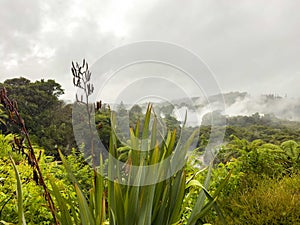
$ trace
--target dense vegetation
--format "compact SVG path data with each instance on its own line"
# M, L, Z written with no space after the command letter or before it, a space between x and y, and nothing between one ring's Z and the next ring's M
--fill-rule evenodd
M59 98L64 92L60 85L53 80L44 81L44 80L32 82L30 80L21 77L7 80L2 84L0 86L5 87L8 93L8 97L14 101L16 101L21 115L26 122L27 128L31 136L33 142L45 149L47 155L57 156L57 148L61 149L63 152L70 153L72 148L76 146L76 144L73 136L72 125L72 105L64 103L61 99L60 101ZM8 117L6 120L6 126L2 124L1 129L3 134L7 134L11 132L17 132L16 128L10 121Z
M127 184L107 179L86 163L75 143L72 128L72 105L66 104L58 98L63 92L62 87L53 80L32 82L24 78L17 78L3 82L2 86L6 87L8 97L17 101L17 108L25 121L37 160L44 178L45 184L54 200L55 214L60 224L204 224L300 224L300 123L280 120L271 115L261 116L257 113L250 116L228 117L224 143L212 164L207 167L201 167L200 159L212 129L205 121L201 127L197 148L182 169L166 180L146 186L135 186ZM54 220L48 205L40 176L36 174L36 166L30 158L28 141L15 122L16 118L7 107L2 107L0 115L1 119L0 152L0 224L23 224L22 211L27 224L53 224ZM129 111L121 104L118 111L130 116L130 141L135 144L135 148L131 149L122 145L111 128L112 121L110 106L103 104L96 110L95 121L99 136L104 145L114 157L128 163L129 168L125 173L130 173L131 165L141 165L141 157L144 157L143 165L157 164L171 154L183 160L191 139L178 150L175 145L180 144L179 136L182 125L171 115L163 117L168 128L163 144L157 144L155 133L158 125L154 121L150 127L151 106L144 115L141 106L134 106ZM152 137L146 148L153 149L145 157L134 150L144 148L143 143L134 142L135 138L147 137L150 133ZM106 161L100 161L98 172L106 165L110 165L110 158ZM145 175L142 171L134 176L140 183ZM115 173L122 177L122 169L111 168ZM185 127L189 134L193 135L192 128ZM158 175L163 171L157 170Z

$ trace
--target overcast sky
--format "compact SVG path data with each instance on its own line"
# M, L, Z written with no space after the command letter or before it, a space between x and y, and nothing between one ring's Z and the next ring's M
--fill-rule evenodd
M0 10L0 81L10 78L23 76L33 80L45 78L54 79L63 86L66 92L64 99L71 99L74 95L74 89L72 85L70 70L71 61L86 58L91 65L106 53L119 46L138 41L155 40L168 42L179 45L197 54L212 70L220 87L223 92L234 91L247 91L252 94L265 94L274 93L296 97L300 97L300 1L256 0L241 1L191 0L187 1L177 0L130 0L126 1L104 0L82 1L77 0L49 1L29 0L25 1L9 0L2 0Z

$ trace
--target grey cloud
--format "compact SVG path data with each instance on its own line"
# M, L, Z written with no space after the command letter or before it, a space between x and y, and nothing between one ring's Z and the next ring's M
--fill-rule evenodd
M296 76L295 71L300 71L300 63L297 62L300 51L300 47L299 43L300 37L299 27L300 19L300 15L296 12L299 7L299 2L274 1L273 4L261 1L244 1L234 2L222 1L199 2L192 1L191 5L179 1L174 4L170 1L159 4L141 20L141 26L136 28L137 34L140 39L160 39L182 44L194 51L203 58L214 71L218 79L223 91L244 89L250 92L260 92L261 88L257 88L261 82L270 87L272 84L273 77L277 77ZM287 86L282 88L287 90Z
M195 0L187 1L133 1L132 6L128 8L123 21L129 28L128 34L120 37L109 31L103 32L103 19L107 16L118 17L117 13L112 6L117 1L53 1L43 2L35 0L31 1L13 1L5 0L0 9L0 53L1 81L9 77L24 75L31 79L54 78L63 85L67 93L65 98L72 98L73 92L69 69L71 61L85 58L92 64L101 56L113 48L133 41L152 40L168 41L190 49L201 57L215 73L217 79L223 91L244 90L254 94L274 91L284 94L299 96L296 84L299 80L300 64L299 60L300 46L300 16L298 12L300 2L275 0L271 3L257 0L249 1L201 1ZM7 67L9 63L14 64L17 59L17 66ZM38 53L34 52L35 46L39 46ZM52 55L47 56L47 51L52 51Z
M1 2L0 13L0 25L1 33L0 37L2 48L2 54L26 54L30 50L29 47L32 41L36 40L41 23L41 16L39 7L41 2L36 0L30 1L12 1L6 0Z
M15 15L5 17L6 27L7 31L0 35L0 39L6 40L2 44L2 53L0 66L2 68L0 77L2 81L10 77L23 76L33 80L42 78L53 79L62 84L66 91L65 98L72 99L74 94L72 86L70 70L71 61L81 61L84 57L91 63L116 45L117 40L111 33L103 34L99 32L97 20L92 17L77 17L79 14L72 12L74 1L57 1L48 3L32 5L32 16L36 22L35 26L27 24L26 18L22 19L27 26L25 30L22 25L22 21L18 23L18 19L13 20ZM48 49L53 51L53 56L42 58L34 53L34 46L39 44L40 48L38 54ZM16 11L23 5L17 5L17 1L10 1L4 10ZM5 63L9 62L10 53L17 60L18 66L7 68ZM10 34L18 32L18 38L10 38ZM84 7L81 8L83 13L88 13ZM23 17L27 16L30 23L31 19L25 12ZM50 25L48 30L46 25ZM15 22L18 26L14 27ZM25 7L31 7L31 4Z
M300 109L299 98L272 98L264 96L252 96L248 95L244 98L238 99L232 104L227 106L226 110L226 114L231 116L242 115L251 115L257 112L264 114L272 114L279 118L284 119L300 121L300 117L299 115Z

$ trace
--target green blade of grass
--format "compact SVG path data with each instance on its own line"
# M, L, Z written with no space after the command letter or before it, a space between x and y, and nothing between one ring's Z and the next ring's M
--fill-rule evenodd
M204 191L202 190L199 195L197 199L194 207L191 214L189 219L188 220L187 224L190 225L195 225L197 220L196 218L198 218L197 215L202 209L204 205L205 198L206 196ZM208 168L208 172L203 186L206 190L208 188L211 177L212 170L212 166L211 164Z
M23 205L22 192L22 188L21 181L18 170L17 169L16 165L12 157L10 155L10 159L12 163L16 177L17 183L17 201L18 219L18 224L21 225L26 225L26 223L24 213Z
M104 194L103 196L104 188L104 180L101 174L104 174L103 173L103 164L102 153L100 156L100 175L98 172L96 175L95 179L96 179L94 188L95 194L95 200L94 198L95 206L95 214L96 224L100 224L104 221L105 217L105 210L103 209L103 205L106 206L103 203L104 199Z
M7 222L6 221L0 220L0 223L4 225L15 225L15 224Z
M180 214L183 200L185 191L185 174L183 170L182 172L178 172L178 173L175 178L174 184L172 189L170 203L172 211L170 218L170 223L173 224L174 224L180 220Z
M140 120L137 120L135 128L135 137L138 138L139 138L139 134L140 124Z
M78 186L79 185L75 184L75 189L77 196L80 212L80 214L82 225L95 225L95 222L91 212L88 204L82 192Z
M152 105L150 104L149 104L147 109L144 122L143 127L142 135L142 139L148 139L149 129L150 120L151 116Z
M69 210L66 203L65 199L62 196L59 190L59 189L52 178L50 178L50 183L53 190L53 193L56 199L57 203L57 205L60 211L60 215L58 215L59 220L60 224L64 225L68 225L73 223L72 219L70 215Z
M159 205L159 208L158 213L153 223L153 224L158 225L166 225L167 223L168 218L165 216L167 211L167 209L168 203L167 205L169 195L168 194L170 190L170 186L168 182L168 181L163 183L165 184L163 186L162 184L163 192L161 196L161 201Z
M126 191L128 194L127 200L128 202L127 206L126 204L124 210L126 212L125 215L126 216L125 223L126 225L133 224L134 224L137 218L137 213L139 209L139 205L138 203L139 199L140 187L138 186L127 186L126 189L127 189Z
M219 207L216 203L218 197L220 193L227 183L231 175L231 171L224 179L221 183L218 188L215 192L213 196L211 196L207 190L208 189L200 184L201 183L194 182L192 183L202 188L202 191L208 199L208 203L199 210L198 210L194 212L194 211L196 208L193 209L194 214L193 217L191 217L187 225L194 224L201 218L213 207L217 213L222 223L222 224L226 224L226 222L222 212Z
M125 216L126 217L123 203L124 201L122 190L122 185L115 181L113 185L114 185L114 203L114 207L113 209L115 213L116 219L116 224L123 224L125 220Z
M157 120L156 115L155 115L151 131L151 136L150 149L151 151L155 148L157 140Z
M143 194L141 197L143 203L145 203L141 205L141 208L139 216L139 220L138 224L149 225L151 225L152 215L153 200L155 189L155 185L151 185L147 186L144 186L143 189Z

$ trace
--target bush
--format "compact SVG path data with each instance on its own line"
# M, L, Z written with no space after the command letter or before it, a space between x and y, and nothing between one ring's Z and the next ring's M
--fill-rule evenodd
M279 180L272 178L265 178L257 182L257 177L253 177L253 181L257 183L256 187L248 189L248 188L241 189L235 194L233 194L224 199L222 203L226 212L225 214L228 224L243 224L241 225L250 224L256 225L281 224L291 225L300 224L300 174L296 174L291 177L284 177L283 179ZM220 224L216 219L216 224Z
M220 195L219 202L223 209L228 224L300 224L300 176L298 156L299 152L299 145L293 141L287 141L280 145L269 144L259 140L251 142L235 138L228 144L222 148L216 161L222 163L218 163L213 172L213 183L217 184L217 181L230 170L232 174L228 184L224 189ZM216 225L220 223L213 212L207 218L208 221L214 221Z

